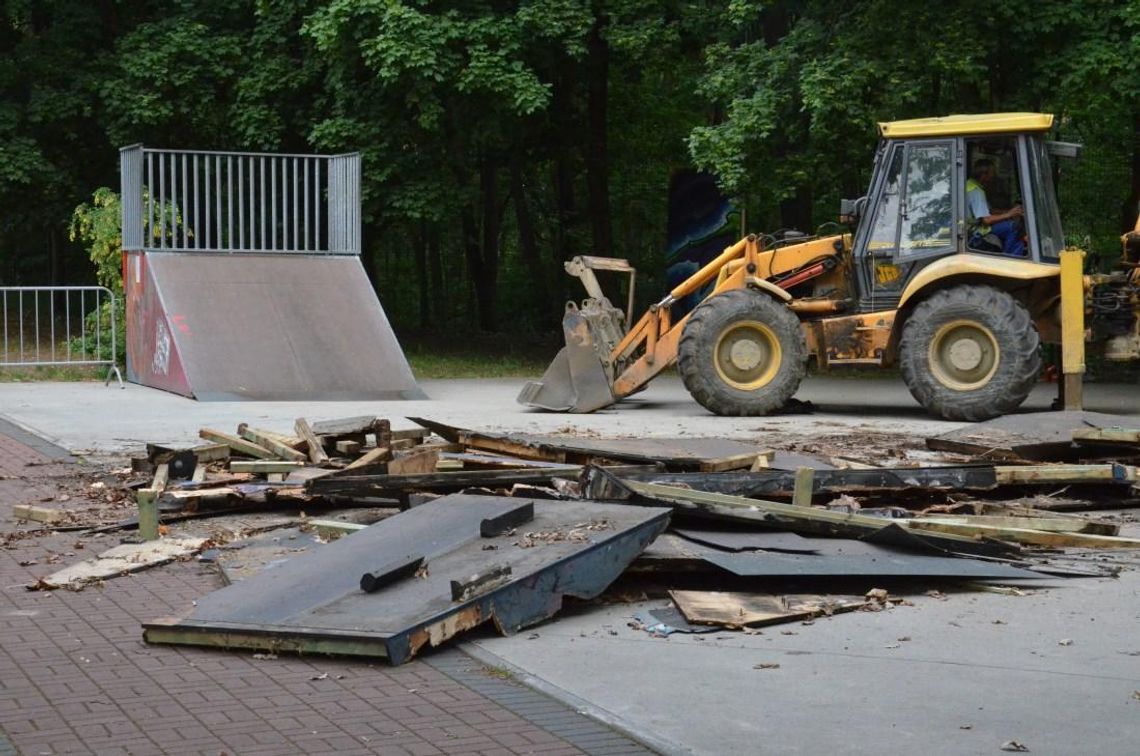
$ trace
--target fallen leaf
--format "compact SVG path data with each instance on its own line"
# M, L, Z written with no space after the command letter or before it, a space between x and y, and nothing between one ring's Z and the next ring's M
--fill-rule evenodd
M1015 740L1004 742L1000 747L1001 751L1020 752L1029 752L1030 750L1027 746Z
M780 663L758 663L760 664L753 665L753 669L776 669L780 668Z
M891 643L893 644L888 644L884 646L884 648L889 649L896 649L901 647L901 644L897 643Z
M315 675L310 677L311 680L323 680L328 678L329 674L326 672L319 675Z
M904 642L911 641L911 637L909 636L903 636L896 639L900 642Z
M1063 646L1069 646L1073 645L1073 639L1062 639L1058 641L1058 645Z
M959 729L964 730L970 730L972 729L972 725L966 724L962 725L959 725Z

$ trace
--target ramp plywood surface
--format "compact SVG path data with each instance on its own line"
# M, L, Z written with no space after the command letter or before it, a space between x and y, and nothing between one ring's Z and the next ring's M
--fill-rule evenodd
M424 398L359 260L355 256L239 255L131 253L128 268L128 374L132 381L205 400L383 400Z
M1136 416L1116 415L1084 411L1058 411L1010 414L980 423L974 423L938 436L927 439L927 447L933 450L981 455L994 459L1015 459L1019 457L1016 447L1055 446L1061 451L1071 446L1072 431L1091 428L1130 427L1139 423Z
M481 524L527 504L527 499L455 494L404 512L201 598L187 616L146 624L146 639L152 642L381 656L400 664L426 645L436 646L458 633L489 621L508 634L547 618L560 608L564 594L588 599L600 594L667 525L668 510L609 504L533 501L533 519L499 536L481 537ZM401 576L373 592L361 590L362 575L395 564L422 557L422 566L413 576ZM473 579L509 567L507 579L490 585ZM470 598L455 599L453 581L474 585Z

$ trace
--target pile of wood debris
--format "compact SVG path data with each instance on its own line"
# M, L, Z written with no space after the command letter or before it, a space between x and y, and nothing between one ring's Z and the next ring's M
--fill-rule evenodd
M637 617L634 624L656 634L749 627L853 610L878 610L898 603L878 586L882 581L921 578L992 588L1052 576L1105 576L1120 570L1140 549L1140 541L1120 531L1130 523L1110 510L1137 505L1140 432L1106 426L1106 418L1062 418L1041 442L979 423L969 439L929 438L928 447L953 453L937 466L878 467L829 456L789 453L728 439L632 439L487 433L409 417L417 426L396 430L387 418L357 417L311 423L299 417L290 433L239 425L234 434L203 427L203 444L182 450L152 446L133 464L139 516L115 527L137 529L153 552L157 535L179 521L267 509L311 514L332 509L378 512L361 523L300 517L285 523L321 533L293 548L296 573L322 589L322 605L339 609L313 616L311 595L291 613L280 567L266 586L247 558L233 584L188 614L147 624L149 641L216 645L218 627L229 644L384 655L397 662L491 618L506 633L539 621L556 612L563 594L593 599L616 580L643 580L674 600L668 612ZM164 559L217 545L170 532ZM811 594L770 592L786 580L814 580L825 591ZM277 603L261 606L249 598L284 590ZM845 591L854 581L869 583L856 593ZM348 625L324 624L328 616L339 617ZM37 588L61 584L49 575Z

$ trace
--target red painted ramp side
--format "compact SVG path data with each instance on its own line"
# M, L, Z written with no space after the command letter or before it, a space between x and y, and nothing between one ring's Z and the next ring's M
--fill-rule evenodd
M416 384L406 360L358 258L281 255L214 255L149 253L144 257L168 323L168 329L193 396L201 400L381 400L426 398Z
M193 395L172 333L173 329L161 301L159 291L148 265L148 258L140 253L129 253L125 256L124 283L126 295L126 368L129 381L187 396Z

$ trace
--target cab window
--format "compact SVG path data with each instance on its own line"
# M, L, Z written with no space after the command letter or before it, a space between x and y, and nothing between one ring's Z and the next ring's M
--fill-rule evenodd
M909 145L906 151L906 162L900 210L901 221L900 228L899 257L903 258L940 253L951 250L954 246L952 189L953 165L952 143L942 143Z

